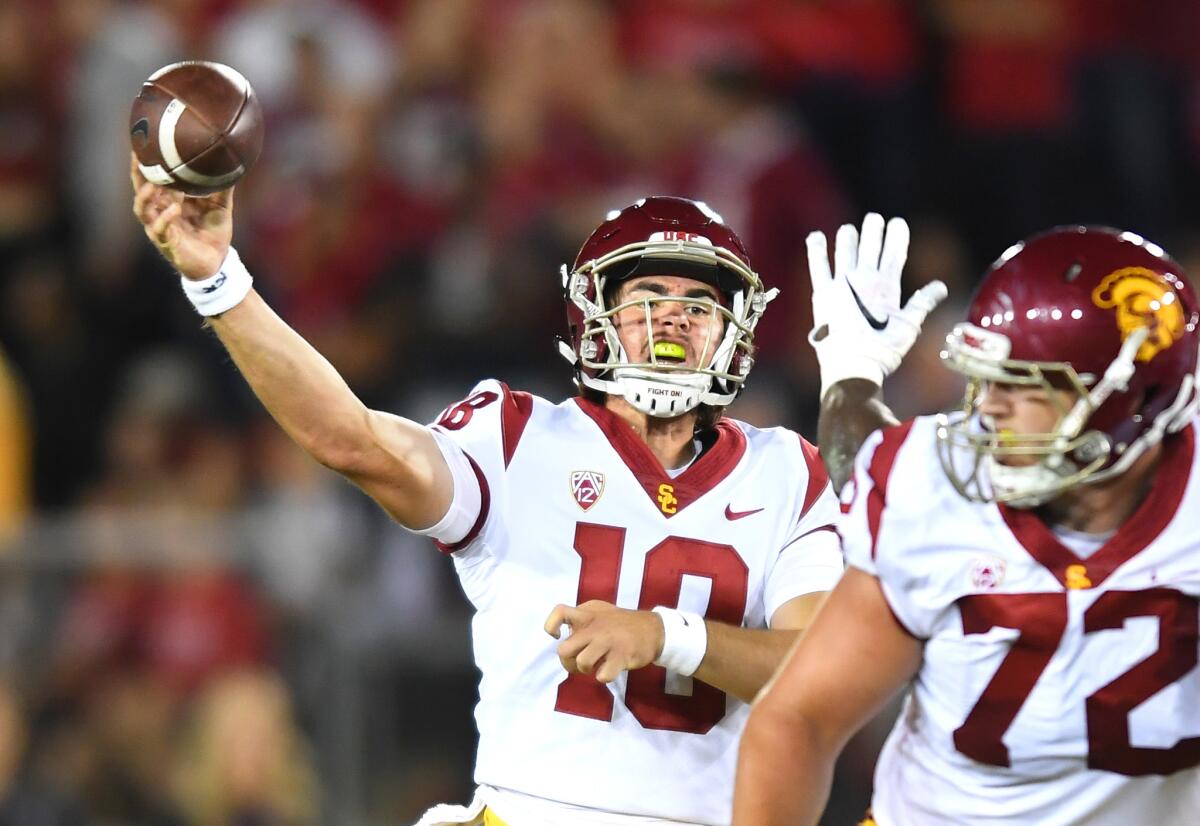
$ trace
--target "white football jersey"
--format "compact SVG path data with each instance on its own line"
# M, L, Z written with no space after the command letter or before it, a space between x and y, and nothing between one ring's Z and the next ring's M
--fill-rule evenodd
M676 607L736 626L764 628L776 608L798 595L831 589L842 573L842 557L833 524L838 507L814 447L782 427L763 430L724 418L717 426L715 441L682 473L672 478L630 427L601 406L576 398L557 405L486 380L463 402L447 409L434 426L467 455L482 485L482 512L470 534L450 548L464 591L477 610L472 628L475 660L482 673L476 719L480 735L476 782L563 806L554 823L629 823L645 817L699 824L729 823L738 738L748 715L748 705L712 687L653 666L626 673L609 685L565 672L543 624L555 604L575 605L596 598L630 609ZM595 811L599 819L570 814L573 806ZM509 820L499 802L496 813Z
M1032 511L967 502L949 483L938 459L934 418L926 417L872 435L858 457L849 516L841 527L847 562L876 576L898 621L924 643L924 658L905 705L878 761L873 811L880 826L988 823L1126 825L1193 822L1200 812L1200 678L1198 659L1200 575L1200 482L1194 425L1168 439L1153 487L1142 506L1093 553L1081 557L1066 547Z

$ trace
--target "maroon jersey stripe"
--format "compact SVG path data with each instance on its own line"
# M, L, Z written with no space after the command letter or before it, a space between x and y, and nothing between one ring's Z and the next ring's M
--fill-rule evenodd
M804 502L800 516L800 520L805 516L829 483L829 476L821 458L817 447L800 436L801 447L807 467L808 475L808 482Z
M876 556L879 528L883 509L886 503L886 486L898 452L913 427L913 419L900 425L884 429L882 442L877 447L868 468L868 474L872 482L872 488L868 496L867 509L868 527L871 538L871 556L873 560Z
M530 393L519 391L511 391L506 384L500 383L503 390L503 400L501 408L501 427L504 463L505 469L509 466L520 439L532 413L534 399Z

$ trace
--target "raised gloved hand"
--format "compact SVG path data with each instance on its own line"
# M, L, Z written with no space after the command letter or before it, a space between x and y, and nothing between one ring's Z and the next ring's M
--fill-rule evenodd
M816 230L806 237L811 280L814 326L808 339L816 351L821 375L821 397L836 383L847 379L864 379L881 386L884 378L894 371L917 338L925 318L948 294L944 283L936 279L915 292L901 308L901 274L907 255L910 229L902 217L887 222L877 213L868 213L864 219L861 234L853 224L842 225L837 233L831 274L825 234Z

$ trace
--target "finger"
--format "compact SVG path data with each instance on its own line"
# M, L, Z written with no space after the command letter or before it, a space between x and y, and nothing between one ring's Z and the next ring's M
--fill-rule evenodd
M575 658L575 664L577 669L580 673L589 674L593 673L608 652L607 646L597 641L593 641L582 651Z
M939 280L935 280L924 286L914 293L904 307L904 313L909 320L919 326L923 323L927 315L948 296L948 290L945 284Z
M595 678L598 682L606 684L610 683L617 679L623 671L628 670L620 661L614 658L605 656L597 665L595 669Z
M835 277L845 277L856 268L858 256L858 230L853 224L844 224L839 229L836 236L834 254Z
M156 187L152 184L144 182L141 186L136 188L133 206L133 211L138 220L144 222L147 218L146 211L149 204L155 193Z
M183 197L181 193L177 193L155 184L149 183L145 185L147 194L142 203L141 214L137 218L148 227L160 217L163 212L173 204L179 204L181 215L184 208L182 203Z
M134 190L137 191L147 182L141 172L136 154L131 150L130 154L131 160L131 179Z
M565 624L570 626L582 618L582 613L576 608L562 604L558 604L552 609L543 626L546 633L557 639L561 634L561 627Z
M170 196L169 192L162 187L152 183L145 183L135 194L134 206L139 220L148 223L158 216L170 204L178 200Z
M178 231L175 222L181 214L181 208L179 204L173 202L164 209L154 220L148 229L153 240L161 246L169 246L174 232Z
M832 281L832 276L828 254L826 234L819 231L809 232L806 241L810 278L814 290Z
M872 212L865 216L859 241L857 267L861 268L878 269L883 240L884 226L884 220L880 214Z
M557 639L560 638L560 629L563 624L563 609L566 607L560 604L555 606L548 615L543 625L543 630L549 635Z
M885 234L880 264L880 270L886 283L898 285L903 268L906 261L908 248L910 240L910 231L906 221L900 217L895 217L888 221Z
M579 653L593 641L592 637L586 634L573 634L560 642L557 648L557 653L560 659L573 659L577 657Z

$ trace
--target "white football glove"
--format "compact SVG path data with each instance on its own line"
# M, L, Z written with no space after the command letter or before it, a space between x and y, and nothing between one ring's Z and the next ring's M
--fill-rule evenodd
M853 224L842 225L837 232L834 255L834 270L831 275L825 234L815 230L806 239L811 280L814 327L808 337L817 354L821 377L821 397L838 381L861 378L879 385L896 369L917 338L925 318L947 295L946 285L938 279L922 287L901 307L901 276L909 245L909 228L903 218L893 218L885 225L882 215L870 213L864 218L861 235Z

